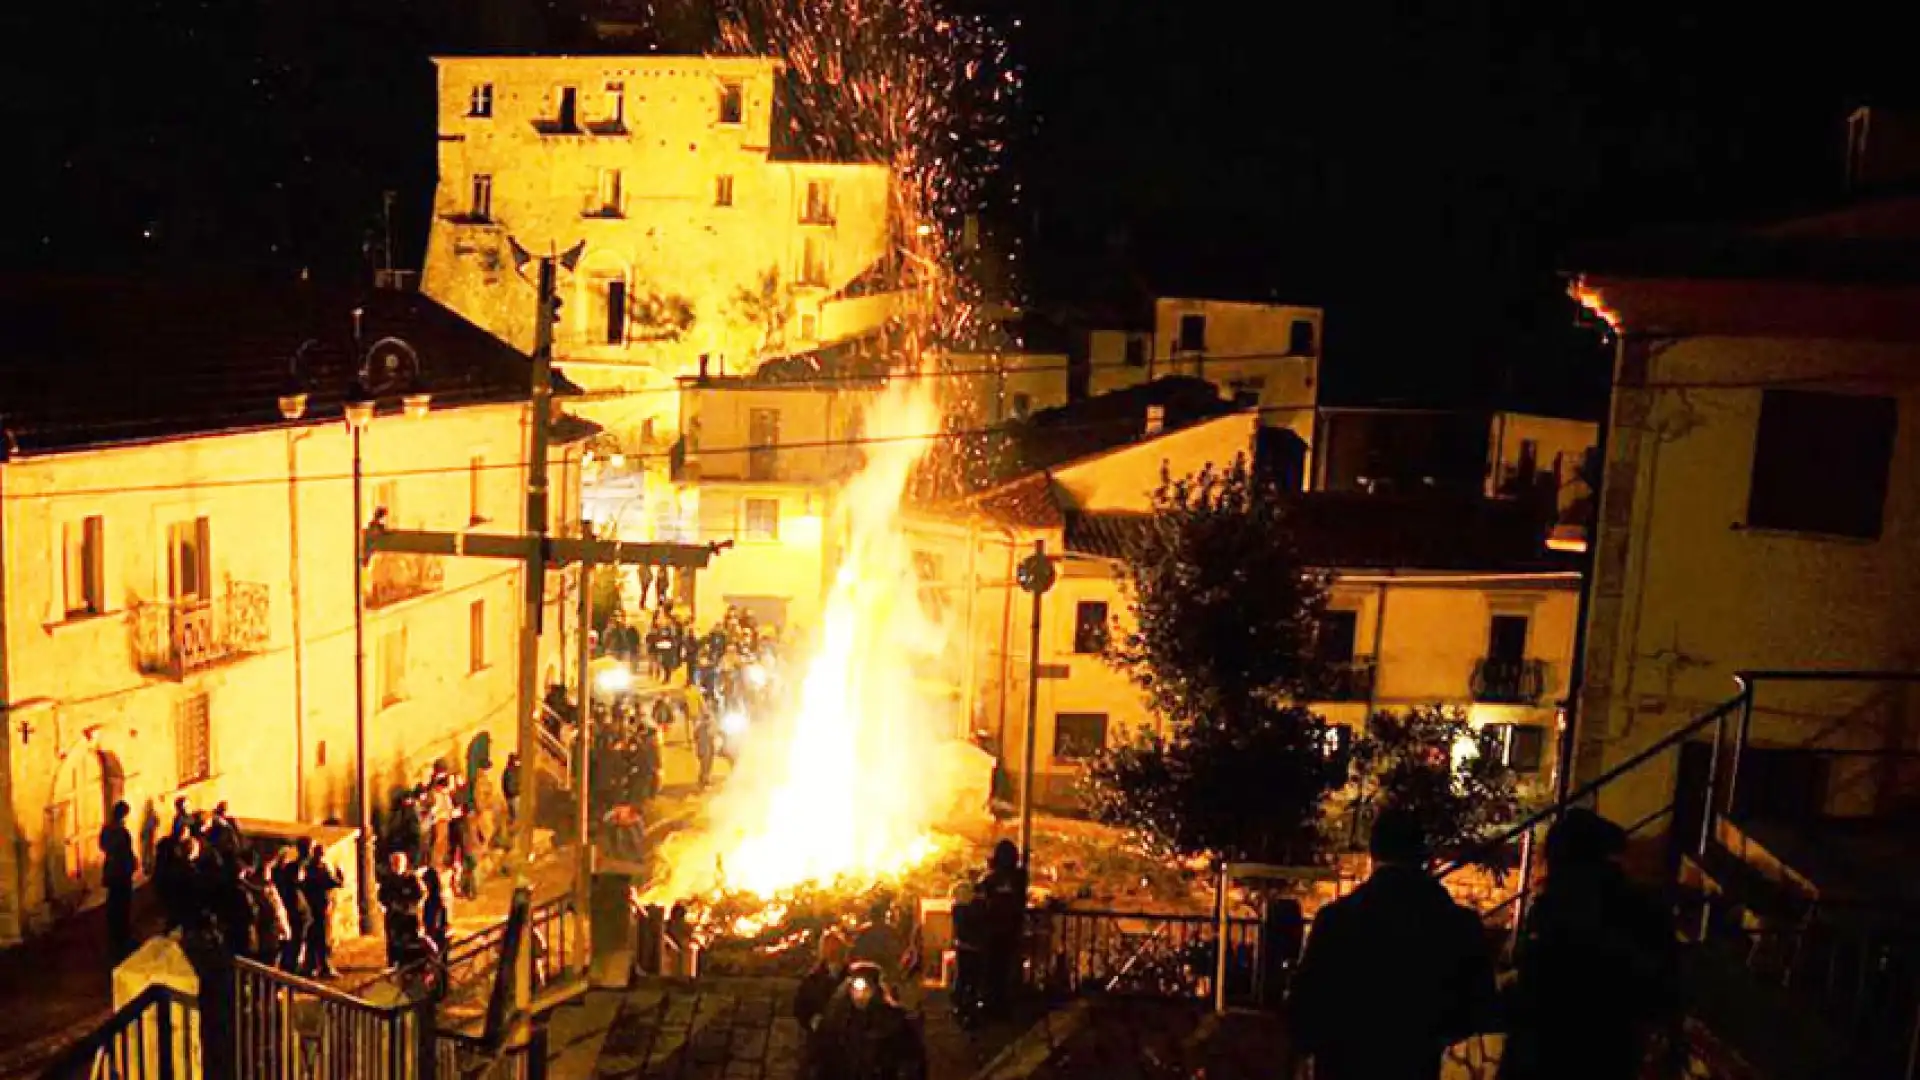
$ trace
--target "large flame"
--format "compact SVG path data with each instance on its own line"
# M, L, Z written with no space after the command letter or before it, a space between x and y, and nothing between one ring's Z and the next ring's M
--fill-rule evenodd
M867 465L841 491L835 529L845 537L811 657L806 660L796 711L757 722L732 773L708 807L706 824L667 851L673 870L663 892L679 898L722 890L750 892L769 899L802 884L847 881L862 884L897 874L924 860L938 848L932 829L951 803L935 759L943 735L930 715L915 707L915 660L939 654L945 633L919 602L919 582L899 513L908 478L938 429L939 413L923 379L905 379L883 394L870 410Z

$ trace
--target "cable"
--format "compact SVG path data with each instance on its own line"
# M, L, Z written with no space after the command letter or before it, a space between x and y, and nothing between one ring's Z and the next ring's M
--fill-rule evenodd
M1180 366L1204 367L1207 363L1263 362L1292 360L1318 362L1317 354L1259 352L1237 354L1186 353L1164 358L1153 358L1137 364L1125 360L1007 367L891 372L881 375L822 375L791 380L769 380L740 387L744 389L788 390L843 383L882 383L898 380L1001 376L1123 368L1143 371ZM700 389L697 376L681 376L675 378L694 380L695 386L667 386L589 391L567 397L569 401L599 401ZM583 363L605 368L632 367L637 365L584 361ZM556 365L564 370L569 361L557 360ZM716 379L734 378L717 375Z
M138 485L31 492L8 491L0 497L5 501L24 501L146 493L157 493L268 485L350 482L353 477L351 472L290 477L286 475L150 485ZM1004 425L939 432L889 436L865 436L841 439L731 446L691 451L699 457L896 444L905 442L949 440L1007 433ZM526 468L525 460L493 464L437 466L376 472L362 471L363 482L418 476L470 474L475 468L485 471ZM1046 431L1055 433L1107 428L1132 418L1115 419L1049 426ZM1309 405L1256 406L1219 415L1247 414L1296 413L1313 407ZM672 459L672 450L624 455L628 461Z

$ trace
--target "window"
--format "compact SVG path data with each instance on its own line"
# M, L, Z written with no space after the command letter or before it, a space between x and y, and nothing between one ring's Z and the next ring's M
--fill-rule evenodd
M1488 725L1500 729L1496 734L1502 747L1504 763L1517 772L1528 773L1539 772L1544 762L1546 739L1546 729L1541 725L1515 724L1511 725Z
M779 522L779 503L777 499L765 498L749 498L744 500L744 530L746 539L769 541L778 540Z
M1490 660L1514 663L1522 661L1525 656L1529 619L1526 615L1495 614L1490 621L1488 651L1487 655Z
M469 525L476 525L486 521L484 494L486 465L484 456L475 455L470 458L468 470L468 485Z
M831 182L823 180L808 180L806 187L805 199L801 219L802 223L828 224L833 222Z
M1352 662L1355 656L1357 635L1357 612L1350 610L1327 610L1320 615L1316 631L1314 647L1315 659L1324 664L1347 664Z
M731 207L734 203L734 178L730 175L720 175L716 177L715 190L715 207Z
M938 553L925 551L914 551L913 564L918 585L917 594L923 612L931 622L938 624L944 620L946 597L942 586L943 576L943 561Z
M1295 356L1310 356L1315 354L1315 326L1310 320L1296 319L1291 322L1289 329L1289 339L1288 354Z
M1011 395L1011 414L1016 418L1024 419L1031 413L1032 405L1031 394L1024 392L1016 392Z
M64 610L68 617L99 614L105 611L104 564L104 518L90 515L80 521L67 523L64 530Z
M627 285L623 279L613 279L606 282L603 292L604 304L603 341L608 344L624 344L627 324Z
M1074 761L1086 759L1105 749L1107 742L1108 715L1103 713L1059 713L1055 718L1053 758L1057 760Z
M177 787L208 780L212 776L211 759L210 701L208 693L193 693L177 702L174 708L176 764L178 776Z
M1075 611L1075 626L1073 650L1076 654L1097 654L1103 652L1107 646L1109 637L1109 605L1103 601L1082 601L1077 603Z
M478 118L492 117L493 112L493 83L478 83L471 87L468 116Z
M1129 335L1125 340L1125 352L1124 363L1130 367L1145 367L1147 363L1148 343L1146 338L1135 335Z
M204 516L189 521L173 523L169 528L169 596L176 603L190 604L211 600L212 582L210 548L210 520Z
M824 238L819 236L807 236L804 242L802 263L798 280L801 284L815 286L825 286L828 276L827 250Z
M718 106L719 122L723 124L741 124L743 119L743 86L738 83L723 83L720 89Z
M595 189L588 216L603 217L617 217L622 215L622 175L620 169L602 168L597 171Z
M1265 379L1261 377L1250 377L1232 380L1229 385L1231 400L1236 407L1245 408L1258 407L1264 392Z
M1746 524L1750 527L1870 539L1880 536L1898 409L1892 398L1793 390L1765 390L1763 395L1754 453Z
M799 337L802 342L813 342L817 336L817 316L810 314L800 316L799 325Z
M624 83L620 81L610 81L605 84L603 122L606 127L616 129L624 127Z
M485 600L473 600L469 607L469 673L482 671L487 665Z
M379 648L379 700L382 708L391 706L406 700L407 647L407 632L405 627L396 627L385 632L382 636Z
M399 527L400 522L397 480L386 480L375 485L373 496L373 514L378 515L384 510L384 523L390 527Z
M554 119L555 128L561 132L578 132L578 99L577 88L570 86L564 86L557 89L557 107Z
M1185 314L1180 317L1178 332L1178 350L1184 352L1204 352L1206 347L1205 343L1206 333L1206 316L1202 314Z
M754 408L749 412L749 478L755 480L778 480L778 447L780 439L780 410L772 408Z
M491 221L491 211L492 177L488 174L475 174L472 178L468 216L475 221Z

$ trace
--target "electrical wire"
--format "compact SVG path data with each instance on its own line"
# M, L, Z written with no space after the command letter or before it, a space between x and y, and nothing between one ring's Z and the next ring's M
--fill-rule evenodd
M0 496L3 501L27 501L273 485L351 482L353 473L344 473L215 479L189 483L174 483L20 492L9 490ZM753 444L694 449L687 454L703 458L731 455L819 449L832 449L926 441L945 441L1008 433L1006 425L907 435L872 436L779 443ZM475 471L519 470L527 467L526 461L439 466L380 471L362 470L362 482L423 476L471 475ZM1046 432L1059 433L1110 428L1123 421L1111 419L1048 426ZM1242 414L1296 413L1314 408L1310 405L1256 406L1219 414L1223 416ZM673 450L624 454L627 462L672 459ZM62 455L49 455L44 458L28 459L23 463L52 460Z

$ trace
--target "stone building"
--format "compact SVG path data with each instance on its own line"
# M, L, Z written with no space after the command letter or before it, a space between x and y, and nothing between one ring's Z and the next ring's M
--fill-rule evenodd
M15 282L5 291L0 373L6 388L0 501L0 942L79 904L99 882L98 827L116 798L132 804L136 833L166 827L176 795L204 809L224 800L242 817L294 823L354 822L359 720L375 802L439 758L459 769L490 742L496 769L515 740L516 649L524 605L518 564L382 554L367 567L363 620L355 621L355 521L381 511L397 527L515 532L523 526L529 378L527 359L420 294L348 294L309 287L167 286L121 281ZM571 529L579 514L578 462L587 424L563 422L554 447L554 528ZM568 575L555 574L549 599L546 669L558 674L572 619ZM342 421L345 395L368 381L378 408L356 437ZM359 309L361 351L375 362L355 365L353 309ZM356 642L364 654L356 699ZM362 506L354 511L356 455Z
M561 282L562 311L556 330L556 358L570 379L598 395L584 413L616 433L627 452L663 447L676 429L677 378L698 374L703 357L714 376L751 374L761 361L873 336L903 311L903 294L894 289L890 170L881 164L809 161L783 151L793 122L778 108L780 63L773 59L654 56L439 57L438 185L424 273L425 292L517 347L529 348L533 337L534 288L516 268L520 251L542 254L584 245L578 264Z

